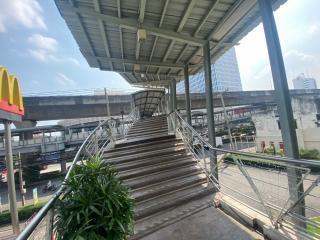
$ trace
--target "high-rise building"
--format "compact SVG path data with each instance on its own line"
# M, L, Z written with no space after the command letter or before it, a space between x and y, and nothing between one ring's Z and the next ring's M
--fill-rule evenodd
M295 89L316 89L317 87L316 80L313 78L307 77L306 78L304 74L300 74L299 76L293 79L294 90Z
M239 70L236 55L235 50L236 49L232 48L223 55L211 66L212 81L213 87L212 85L214 91L242 91L242 87L241 82ZM190 76L189 80L190 82L190 93L201 93L205 92L205 83L204 72L202 71L194 75ZM177 84L177 93L185 93L184 81L182 81Z

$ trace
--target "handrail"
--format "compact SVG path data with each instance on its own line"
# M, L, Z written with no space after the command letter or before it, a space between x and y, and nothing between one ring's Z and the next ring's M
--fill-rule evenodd
M172 112L168 114L168 116L174 113L178 116L194 135L198 137L201 141L205 142L210 149L216 151L226 153L230 153L236 155L241 155L249 157L260 158L261 158L261 154L257 154L245 152L243 152L235 150L227 150L214 147L206 140L191 126L183 119L179 112L175 111L172 111ZM263 158L267 160L274 161L285 162L283 163L298 164L308 166L316 166L320 167L320 161L318 160L302 159L298 159L287 157L279 157L275 156L263 155Z
M217 200L224 195L245 204L249 208L262 214L267 217L275 228L279 227L290 228L296 231L297 229L308 236L316 235L309 231L307 226L313 226L320 229L320 223L311 218L315 213L319 214L320 210L316 202L320 197L314 190L319 187L320 180L320 176L310 174L313 167L320 167L320 161L303 159L297 159L285 157L271 156L217 148L213 146L206 140L191 126L183 119L179 112L175 111L168 115L168 122L170 129L181 136L186 148L193 156L207 177L209 182L215 186L217 190L223 194ZM247 161L238 156L244 156L262 160L263 165L253 161ZM225 154L216 162L210 158L216 157L218 151ZM292 179L292 173L296 174L296 178ZM226 161L227 154L231 154L229 159ZM287 183L283 182L286 177ZM304 185L305 189L299 188ZM287 164L276 164L281 162ZM264 172L267 168L268 172Z
M107 120L100 123L88 136L84 141L77 152L71 165L60 187L53 196L40 210L26 227L19 235L16 239L17 240L26 240L32 233L51 208L52 208L56 201L61 195L65 190L66 188L65 184L69 177L71 173L71 172L78 161L83 150L89 140L97 131L100 127L107 123Z

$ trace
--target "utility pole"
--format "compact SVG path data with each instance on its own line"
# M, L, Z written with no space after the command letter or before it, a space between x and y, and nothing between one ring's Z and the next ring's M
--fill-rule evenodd
M21 196L22 206L25 206L25 191L23 177L22 167L21 156L20 151L18 154L19 170L19 178L20 188Z
M104 88L105 97L106 105L106 113L109 118L110 115L110 111L109 100L107 92L107 90L108 89Z
M14 177L13 158L12 154L11 137L11 131L10 124L11 122L7 120L4 120L5 134L5 145L6 159L7 177L8 191L10 206L11 221L12 225L13 232L14 234L18 234L20 230L19 227L18 210L17 212L16 195Z
M230 144L231 150L235 150L233 144L231 131L230 126L228 115L226 109L224 100L223 93L221 93L220 96L223 109L225 118L226 126L227 124L228 133L230 141Z

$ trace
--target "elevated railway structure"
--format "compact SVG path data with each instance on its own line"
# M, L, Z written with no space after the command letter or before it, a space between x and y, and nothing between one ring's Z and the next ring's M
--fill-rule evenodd
M316 231L310 231L310 226L318 228L319 204L319 187L320 175L311 175L311 169L320 165L316 160L300 160L291 103L280 45L273 13L286 0L229 0L225 1L187 0L165 0L161 1L129 0L114 1L84 0L54 0L84 56L91 67L118 72L131 84L145 86L164 86L168 92L165 96L153 98L160 92L151 90L140 93L141 98L133 100L134 110L130 117L130 124L124 127L121 142L114 141L112 134L108 133L105 140L97 141L99 137L98 129L106 123L102 122L83 142L73 162L72 166L93 155L101 156L107 164L112 164L120 170L118 177L130 188L130 192L135 201L135 230L132 239L255 239L254 233L244 230L240 223L255 228L271 239L291 238L295 239L320 237ZM264 28L275 89L275 103L277 104L286 157L277 157L227 150L216 148L211 63L231 47L256 26L261 21ZM191 127L191 110L188 75L204 70L206 89L205 97L209 140L204 139ZM68 194L68 189L63 185L17 238L18 240L43 236L52 237L53 211L56 200L63 194ZM177 110L176 82L185 79L186 121ZM232 222L221 210L239 220ZM158 108L160 112L151 112Z

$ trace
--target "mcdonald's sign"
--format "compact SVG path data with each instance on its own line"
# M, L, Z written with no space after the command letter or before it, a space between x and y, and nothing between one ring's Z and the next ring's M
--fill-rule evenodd
M9 75L8 71L4 68L0 66L0 118L3 119L11 120L15 120L18 119L13 116L20 117L24 115L24 111L23 100L20 88L18 79L13 75Z

